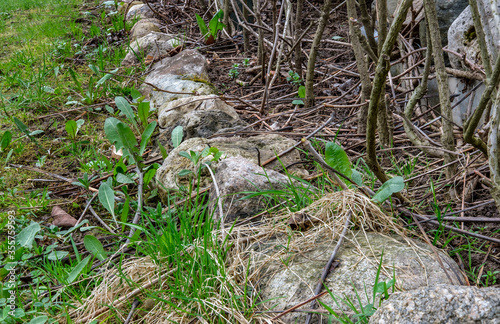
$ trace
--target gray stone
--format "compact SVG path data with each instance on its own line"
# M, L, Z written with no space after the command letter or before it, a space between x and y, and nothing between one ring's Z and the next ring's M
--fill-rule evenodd
M142 19L149 18L153 18L155 15L153 11L145 4L137 4L130 7L126 15L126 21L130 21L136 18Z
M280 189L284 188L289 184L289 180L287 176L272 170L265 170L250 160L240 157L229 157L218 164L215 175L216 180L222 201L223 213L226 222L232 222L239 218L241 219L252 216L264 210L267 206L266 201L262 196L257 196L249 199L239 200L248 195L241 192L255 192L263 190ZM217 196L214 184L211 185L210 195L211 209L217 206ZM219 218L219 211L215 210L214 218Z
M215 88L208 83L208 64L204 56L195 50L185 50L173 57L167 57L162 59L153 66L152 70L146 78L144 84L141 88L141 92L145 95L149 97L153 108L157 108L169 102L177 99L189 97L193 95L207 95L215 93ZM167 92L158 91L146 84L149 83Z
M485 89L485 85L481 84L475 91L474 95L469 97L453 108L452 112L453 120L458 126L463 126L463 124L472 113L478 105L480 100L481 96ZM452 106L462 98L466 94L480 82L478 81L472 81L464 79L453 77L448 77L449 90L451 95L457 94L458 96L452 98L451 101ZM478 127L482 125L484 121L484 115L479 122ZM472 104L469 109L469 103L472 98Z
M374 324L396 323L403 324L426 323L458 323L462 324L473 323L500 323L500 289L491 287L489 288L481 288L466 286L438 285L421 288L416 290L398 293L393 294L388 300L383 302L382 307L380 307L370 319L369 323Z
M442 43L444 47L448 42L448 31L450 27L455 20L462 12L468 5L468 0L436 0L436 4L437 14L440 32Z
M353 312L340 300L348 298L359 308L358 294L363 307L369 303L364 290L372 300L373 289L382 251L384 269L380 274L379 282L391 280L395 270L396 288L403 290L410 290L449 282L447 277L427 245L419 242L414 242L416 246L411 246L399 236L387 236L373 232L368 233L358 232L355 241L352 236L348 236L342 244L336 259L341 263L328 276L325 283L339 302L338 306L328 294L319 299L336 311ZM260 279L259 286L260 297L263 301L270 300L264 303L265 308L273 308L279 310L287 309L304 301L313 296L313 292L325 265L331 254L336 244L330 238L317 238L312 247L308 249L297 247L295 251L288 251L288 256L283 256L281 261L262 259L256 260L253 266L258 267L262 266L258 274L252 274ZM443 252L438 252L447 270L453 279L453 284L461 284L465 281L456 263ZM259 244L257 251L262 255L273 255L278 247L276 242L270 241ZM303 323L305 318L303 313L290 313L281 318L286 323ZM319 315L314 315L312 323L319 323ZM323 323L329 322L327 316L321 316ZM290 257L289 261L285 267L284 263L285 257ZM378 307L378 299L374 304ZM281 238L280 242L287 242ZM271 259L278 259L275 255ZM456 277L460 277L461 283Z
M144 4L140 1L127 0L122 2L118 5L118 12L125 15L126 17L126 15L130 9L131 8L136 5L140 5Z
M179 155L179 152L184 151L189 152L190 150L200 153L209 146L218 148L223 154L221 160L230 157L240 156L250 160L254 163L259 164L259 154L261 163L278 153L292 146L294 141L279 135L261 135L246 138L236 137L206 139L200 138L192 138L185 141L176 148L172 150L164 161L162 166L157 170L156 176L161 192L179 189L179 185L187 185L192 178L189 176L178 177L180 171L185 169L194 171L195 169L191 161L186 158ZM298 151L293 151L281 158L282 163L286 166L301 160ZM207 170L203 169L201 174L200 185L202 187L208 186L211 182L211 177ZM293 166L288 170L292 173L300 177L308 176L308 172L298 166ZM266 169L275 169L280 172L283 169L278 160L266 165ZM209 156L202 159L202 162L207 162L213 157ZM216 163L211 164L216 167Z
M158 19L154 18L146 18L148 19L143 19L137 22L132 28L130 32L130 38L132 42L137 39L145 36L152 32L160 32L161 23Z
M139 57L142 61L148 57L153 58L159 58L166 54L180 44L180 41L173 35L153 31L144 36L137 39L131 42L129 51L123 60L121 65L127 66L140 63Z
M158 113L158 118L160 129L160 143L165 146L170 145L171 135L172 130L178 126L183 126L184 135L184 139L196 137L207 138L215 134L229 132L239 129L246 124L240 119L234 108L224 102L214 95L208 96L197 96L184 98L168 102L160 107Z
M453 51L466 56L467 59L479 65L483 65L476 33L470 7L467 7L453 23L450 27L448 33L448 48ZM490 62L492 67L500 49L500 31L496 21L500 19L498 12L494 13L489 5L489 0L479 0L477 4L480 12L480 18L485 34L485 38L490 56ZM466 65L461 58L454 55L449 55L450 59L450 63L453 68L464 70L469 70L469 66ZM496 1L498 6L500 6L500 1Z

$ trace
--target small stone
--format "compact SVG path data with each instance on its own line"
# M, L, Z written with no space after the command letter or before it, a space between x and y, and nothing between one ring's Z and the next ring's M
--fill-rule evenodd
M144 19L137 22L132 28L130 32L131 38L130 36L132 44L134 42L133 41L137 39L145 36L152 32L160 32L160 28L161 24L159 20L154 18L150 18L148 19Z
M248 199L240 200L249 194L242 192L251 192L263 190L280 189L286 188L289 181L287 176L272 170L266 170L247 159L240 157L231 157L222 161L218 164L215 175L215 179L222 199L223 213L226 222L232 222L238 218L244 218L252 216L266 209L266 201L262 196L258 196ZM217 202L217 196L214 184L212 184L210 192L211 209L218 208ZM219 211L214 212L214 218L219 218Z
M159 59L180 44L176 37L176 36L154 31L153 31L131 42L129 51L126 55L122 62L122 65L127 66L140 63L140 59L144 60L150 57L154 59Z
M155 15L153 11L145 4L139 4L131 6L127 13L126 18L127 21L130 21L136 18L142 19L147 18L153 18Z

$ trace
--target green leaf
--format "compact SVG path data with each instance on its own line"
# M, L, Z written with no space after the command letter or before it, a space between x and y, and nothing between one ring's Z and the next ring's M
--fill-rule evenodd
M150 108L150 102L146 101L142 101L144 102L140 102L138 106L138 114L139 118L141 121L143 126L146 127L147 123L148 125L148 120Z
M100 72L99 68L96 66L92 64L88 64L90 65L88 66L92 71L93 72L97 74Z
M383 184L372 198L372 200L378 203L382 203L386 200L394 193L401 192L404 188L404 180L401 176L397 176L390 179Z
M325 149L325 162L330 166L343 174L351 179L352 173L351 164L349 159L342 147L333 142L327 142ZM340 177L344 182L351 183L341 177Z
M35 236L41 229L40 225L36 222L32 222L30 225L25 228L17 235L16 240L18 244L22 247L31 248L35 238Z
M44 315L40 316L38 316L34 318L29 322L26 324L45 324L48 320L48 316Z
M30 132L28 127L20 120L16 117L13 117L13 120L15 124L21 132L29 136L30 136Z
M139 155L142 156L149 141L157 125L157 123L158 122L154 121L147 126L143 133L141 137L140 150Z
M305 98L306 92L306 90L305 86L300 86L298 90L298 96L301 98Z
M130 208L130 199L128 196L123 206L123 208L121 214L120 220L122 224L122 232L123 232L125 228L125 224L127 221Z
M135 89L131 89L131 90L130 94L133 99L133 100L137 100L137 99L142 97L142 95L139 91Z
M223 20L223 16L224 16L223 10L219 10L213 17L210 21L209 24L209 28L210 32L214 39L216 38L218 31L223 29L225 26L221 21Z
M190 154L185 151L180 151L179 154L181 156L187 158L187 159L192 160L192 158Z
M355 169L351 169L352 173L351 178L358 186L362 186L364 185L362 179L361 173L359 172Z
M121 122L117 118L111 117L106 119L104 126L104 129L107 137L110 142L115 145L116 150L123 149L125 157L129 156L133 152L137 151L136 147L137 143L135 136L128 126Z
M108 80L113 77L113 74L107 74L102 77L102 78L98 80L95 86L96 88L103 84Z
M80 274L87 265L90 260L90 256L87 256L87 257L78 263L69 274L67 278L66 279L66 284L71 284Z
M128 176L122 173L118 173L116 176L116 181L123 184L135 184L135 181L134 181Z
M111 214L114 219L115 219L114 205L115 205L114 199L115 195L113 190L107 183L103 182L100 186L99 188L98 197L101 203Z
M178 174L179 177L180 175L180 177L188 175L193 173L193 171L185 169L181 170Z
M137 127L137 124L135 118L134 112L131 107L131 106L125 98L119 96L115 98L115 103L117 107L128 119L134 126L135 127Z
M68 71L75 84L77 85L77 89L80 90L81 90L81 83L79 81L75 72L72 68L69 68Z
M168 157L168 153L164 146L160 144L159 145L160 151L163 159L166 159Z
M174 148L178 147L181 143L183 138L183 127L179 125L172 130L171 139L172 137L172 143Z
M101 261L105 260L105 256L106 254L103 247L101 242L98 239L91 235L86 235L84 238L84 245L87 250L88 251L94 255L95 257Z
M292 103L294 105L304 105L304 104L303 100L293 100Z
M201 34L206 38L207 38L209 31L205 24L205 23L201 17L197 14L195 14L196 18Z
M71 139L75 139L77 131L77 125L76 121L72 120L68 120L65 125L65 129Z
M55 261L60 260L67 256L70 253L67 251L57 251L53 250L52 252L48 254L47 258L52 261Z
M145 185L147 186L149 183L154 177L156 173L157 169L155 168L151 168L145 173L143 178L144 184Z
M12 136L11 132L7 130L7 131L4 132L0 141L0 151L4 151L10 144L11 142Z

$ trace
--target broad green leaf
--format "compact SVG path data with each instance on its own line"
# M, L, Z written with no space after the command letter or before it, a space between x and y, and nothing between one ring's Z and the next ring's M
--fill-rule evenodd
M74 280L78 278L78 277L82 271L87 265L90 260L90 256L87 256L87 257L78 263L69 274L67 278L66 279L66 284L71 284Z
M11 132L7 130L7 131L4 132L0 141L0 151L4 151L10 144L11 142L12 136Z
M293 100L292 103L294 105L304 105L304 104L303 100Z
M98 80L95 86L96 88L103 84L108 80L113 77L113 75L108 73L109 74L104 75L101 79Z
M157 169L153 168L149 170L144 174L143 180L145 185L147 186L149 183L154 177L156 173Z
M163 159L166 159L168 157L168 153L164 146L160 144L159 145L160 151Z
M139 91L135 89L131 89L131 90L130 94L133 99L133 100L137 100L137 99L142 97L142 95Z
M174 148L178 147L181 143L183 138L183 127L179 125L173 129L171 136L172 140L172 143Z
M123 145L122 148L126 149L131 152L137 151L137 140L134 134L130 128L125 124L120 122L116 125L118 130L118 133L120 137L121 143ZM121 148L116 148L119 149Z
M222 22L224 14L222 10L219 10L213 17L210 21L209 24L209 29L211 34L214 38L215 39L219 30L222 30L225 26Z
M13 117L13 120L16 125L21 132L29 136L30 136L30 132L28 127L20 120L16 117Z
M201 17L197 14L195 14L196 18L201 34L206 38L209 31L205 24L205 23Z
M34 136L44 133L44 131L42 130L36 130L34 131L29 133L29 136Z
M190 154L185 151L180 151L179 154L181 156L187 158L187 159L192 160L192 158Z
M387 199L394 193L401 192L404 188L404 180L401 176L397 176L390 179L383 184L372 198L372 200L378 203L382 203L383 202Z
M305 98L306 92L306 90L305 86L300 86L298 90L298 96L301 98Z
M185 169L181 170L178 174L179 177L180 175L180 177L188 175L193 173L193 171Z
M144 127L148 124L148 120L150 108L150 102L146 101L142 101L144 102L140 102L138 106L138 115Z
M87 250L88 251L94 255L95 257L101 261L105 260L105 256L106 254L103 247L101 242L98 239L91 235L86 235L84 238L84 245Z
M55 261L60 260L67 256L70 253L67 251L52 251L52 252L48 254L47 258L52 261Z
M44 315L40 316L38 316L34 318L29 322L26 324L45 324L48 320L48 316Z
M149 141L157 125L157 123L158 122L154 121L147 126L143 133L141 137L140 149L139 154L140 155L142 156Z
M352 173L351 178L358 186L362 186L364 185L362 179L361 173L354 169L351 169Z
M115 98L115 103L117 107L128 119L134 126L135 128L137 125L134 113L131 106L125 98L119 96Z
M333 142L327 142L325 149L325 162L330 166L343 174L351 179L352 173L351 164L349 159L342 147ZM341 177L340 177L344 182L351 183Z
M95 73L98 74L100 71L98 67L92 64L91 63L88 67Z
M115 218L114 204L115 205L114 199L115 195L113 190L107 183L103 182L100 186L99 188L98 197L101 203L111 214L113 218L114 220Z
M126 175L122 173L118 173L116 176L116 181L123 184L133 184L136 182L131 179L131 178Z
M34 222L33 222L19 233L16 238L16 242L22 247L31 248L35 238L35 236L41 229L40 225L38 223Z
M71 139L75 139L77 131L77 125L76 121L72 120L68 120L65 125L65 129Z

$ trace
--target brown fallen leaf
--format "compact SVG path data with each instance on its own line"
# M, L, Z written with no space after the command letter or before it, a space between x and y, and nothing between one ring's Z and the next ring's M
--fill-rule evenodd
M51 215L54 219L52 223L54 225L63 228L69 228L75 226L77 222L77 219L76 219L67 213L61 208L59 206L55 206L52 210Z

